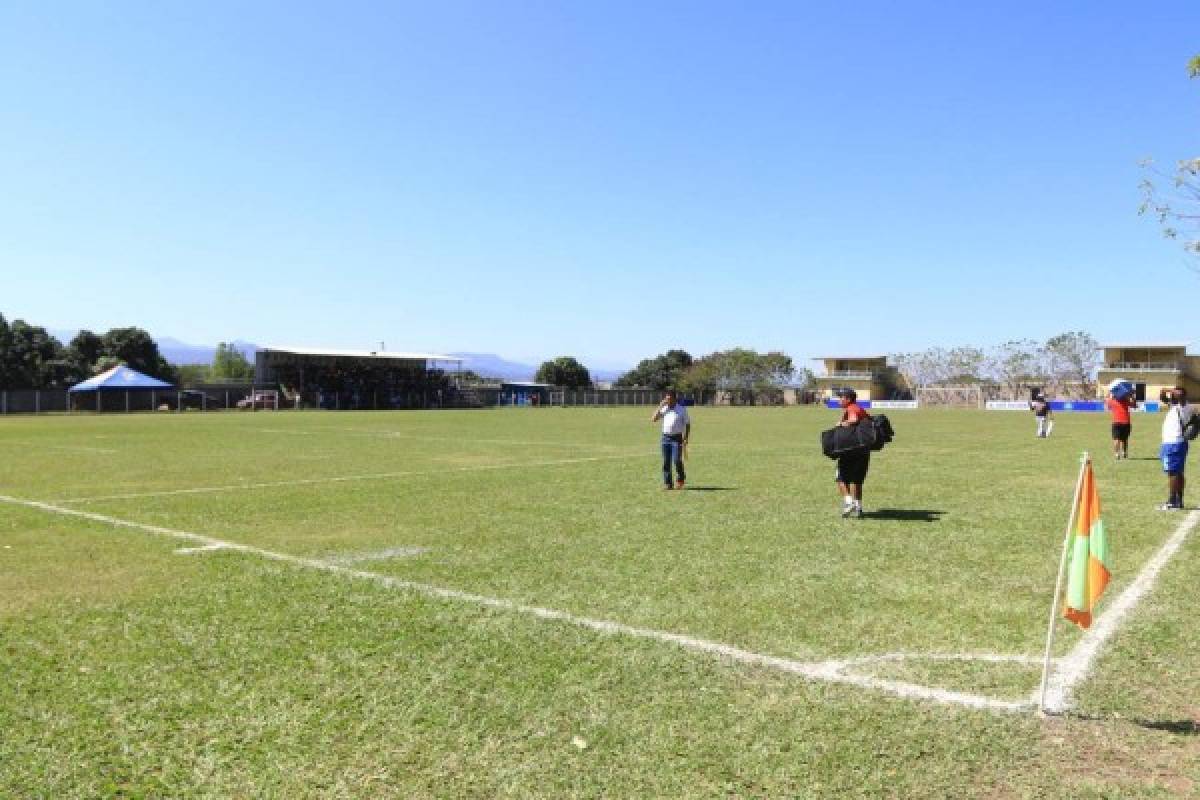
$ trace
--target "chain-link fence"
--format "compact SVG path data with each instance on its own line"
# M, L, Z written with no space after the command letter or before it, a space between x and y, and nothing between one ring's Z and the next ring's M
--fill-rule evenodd
M491 386L414 391L311 391L303 393L282 391L277 387L248 384L205 384L183 389L147 390L111 390L71 393L64 389L32 390L0 390L0 415L13 414L176 411L291 410L376 410L560 406L582 407L599 406L653 406L662 401L663 392L651 389L552 389L536 396L524 395L519 403L516 394ZM689 405L775 406L816 402L811 393L783 390L706 391L682 395Z

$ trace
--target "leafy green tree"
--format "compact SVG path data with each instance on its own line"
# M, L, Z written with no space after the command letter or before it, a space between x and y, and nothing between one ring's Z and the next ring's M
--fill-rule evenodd
M615 383L618 387L643 387L655 389L660 391L677 386L681 377L693 363L693 357L684 350L674 349L652 358L642 360L634 369L621 375Z
M573 357L563 356L550 361L544 362L537 371L535 378L537 382L550 384L574 389L591 387L592 383L588 369Z
M777 396L782 388L794 380L795 368L790 356L780 352L759 353L742 347L716 352L697 360L680 378L680 388L687 393L696 394L714 390L729 392L734 403L754 403L758 395Z
M19 319L13 321L8 328L8 342L3 358L6 363L5 372L8 377L10 386L14 388L53 388L63 385L66 379L63 367L63 349L61 343L42 327L30 325Z
M71 371L71 382L77 382L83 380L99 372L96 368L97 363L103 354L103 341L100 336L88 330L81 330L72 339L65 350L64 357Z
M179 386L193 386L208 382L209 378L210 365L204 364L183 364L174 366L178 380Z
M103 355L112 357L132 369L168 382L176 382L176 375L173 368L162 356L155 341L145 330L135 327L111 329L103 335L101 351Z
M242 353L230 343L221 342L217 346L209 373L209 379L216 381L248 381L254 378L254 367Z
M10 364L11 331L8 322L0 312L0 388L8 388L16 385L12 374L12 368Z

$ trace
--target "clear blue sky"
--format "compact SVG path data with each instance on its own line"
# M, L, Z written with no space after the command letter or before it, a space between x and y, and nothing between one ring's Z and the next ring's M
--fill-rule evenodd
M9 3L0 13L0 312L54 328L132 326L199 344L239 338L266 344L484 351L527 360L572 353L593 366L620 366L676 346L699 354L738 345L808 356L997 342L1085 328L1102 339L1199 339L1194 312L1164 318L1163 292L1200 294L1200 282L1151 220L1137 217L1139 159L1152 155L1165 164L1200 153L1200 80L1188 81L1185 62L1200 50L1200 6L1195 0L1139 3L1079 0L990 3L895 2L437 2Z

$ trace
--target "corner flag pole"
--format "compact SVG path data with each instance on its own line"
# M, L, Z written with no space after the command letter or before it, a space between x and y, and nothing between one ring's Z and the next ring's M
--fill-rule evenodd
M1090 460L1089 453L1084 451L1081 458L1081 464L1065 534L1049 620L1045 651L1039 703L1039 710L1046 714L1046 697L1049 679L1050 662L1055 630L1062 590L1062 583L1068 555L1068 550L1071 540L1076 519L1079 497L1086 468Z

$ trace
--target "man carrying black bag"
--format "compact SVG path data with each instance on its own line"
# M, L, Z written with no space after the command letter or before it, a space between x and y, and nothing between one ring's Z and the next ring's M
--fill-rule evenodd
M870 460L870 449L841 456L837 459L836 478L837 484L843 498L842 518L863 516L862 499L862 488L868 472ZM870 415L856 402L856 391L847 388L839 391L839 403L843 411L839 427L851 427L861 424L869 424Z

